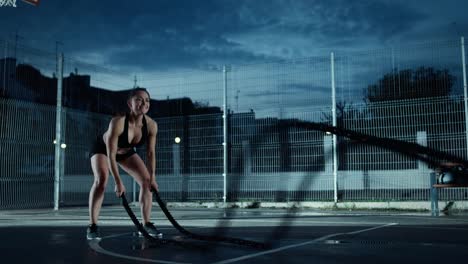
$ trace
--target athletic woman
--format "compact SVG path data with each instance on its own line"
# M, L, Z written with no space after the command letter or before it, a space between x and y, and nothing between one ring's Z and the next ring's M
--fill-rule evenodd
M156 137L158 128L156 122L146 115L148 113L150 105L150 96L147 90L143 88L136 88L131 91L127 100L129 111L124 115L115 116L111 119L107 131L102 135L98 135L92 147L90 154L91 165L94 176L94 182L91 188L89 196L89 209L90 223L87 230L87 240L100 239L98 228L98 219L104 196L105 189L109 178L109 171L111 172L115 182L115 194L120 197L126 190L119 173L119 166L132 177L133 177L140 187L139 200L143 225L147 232L151 235L158 238L162 238L162 235L150 220L152 205L152 194L151 189L159 190L155 177L155 151ZM135 147L144 146L146 144L146 154L147 165L135 151Z

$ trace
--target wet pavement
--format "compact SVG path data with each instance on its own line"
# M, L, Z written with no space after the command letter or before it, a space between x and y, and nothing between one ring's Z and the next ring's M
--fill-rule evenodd
M286 210L274 209L238 209L234 210L212 209L171 209L174 216L182 226L195 233L210 235L219 235L272 243L270 249L260 249L239 245L201 241L185 238L155 209L155 222L168 239L177 241L170 243L152 243L137 235L134 227L122 208L118 207L103 208L100 224L103 239L99 241L87 241L85 235L87 220L87 208L62 209L57 212L50 210L34 210L0 211L0 250L3 263L206 263L397 263L420 263L465 262L468 258L468 217L464 215L432 217L428 213L364 212L348 212L314 211L302 210L294 214L288 214Z

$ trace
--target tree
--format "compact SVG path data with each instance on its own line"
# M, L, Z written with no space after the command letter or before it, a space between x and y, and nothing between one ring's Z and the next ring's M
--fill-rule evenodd
M365 99L370 102L379 102L404 99L427 98L445 96L450 94L455 78L447 69L441 70L436 70L431 67L427 68L423 66L416 69L417 70L407 69L397 72L387 73L375 84L369 85L366 90Z
M365 98L368 103L366 108L370 118L362 125L372 134L384 137L416 141L417 132L424 130L427 134L427 146L441 150L440 139L444 139L444 148L448 146L457 146L457 136L464 132L463 113L463 103L450 97L455 78L447 69L439 70L429 67L420 67L415 69L407 69L386 74L375 84L368 85L365 91ZM414 168L418 166L415 160L410 160L396 153L378 151L370 156L371 160L377 160L378 162L372 161L373 165L372 169L391 169ZM458 147L449 147L453 150Z

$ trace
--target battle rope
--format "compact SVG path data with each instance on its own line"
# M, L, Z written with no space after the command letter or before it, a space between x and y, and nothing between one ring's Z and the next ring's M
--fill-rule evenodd
M457 163L465 167L468 167L468 161L464 159L451 154L414 143L399 140L380 137L370 135L321 123L309 122L296 120L292 121L282 121L281 124L286 125L327 132L340 136L346 137L352 140L365 144L377 146L401 153L420 160L435 168L438 167L445 167L443 160Z
M277 132L277 128L287 129L289 127L293 127L326 132L347 138L358 143L371 145L391 150L422 161L426 163L433 168L437 168L438 172L446 172L457 175L461 174L468 182L468 169L463 169L468 167L468 161L464 159L451 154L414 143L398 140L373 136L358 132L329 125L322 123L311 122L298 120L281 120L274 126L266 127L266 130L271 130L271 132ZM290 225L289 216L289 212L287 216L283 217L283 221L274 231L266 241L274 242L283 237L288 232ZM287 211L294 212L294 208L291 208ZM456 163L454 164L446 163L446 161ZM263 138L262 134L259 139ZM462 173L459 172L461 169Z
M149 241L153 244L157 245L168 244L174 244L180 246L187 247L188 245L189 244L180 241L169 239L162 239L156 238L152 236L146 231L141 223L140 223L130 207L126 198L125 194L124 193L121 195L122 203L127 213L137 229L143 236L143 237ZM205 249L207 248L202 248Z
M234 244L262 249L270 248L270 246L264 243L236 238L216 236L213 236L197 234L191 232L182 227L173 217L167 208L164 202L161 198L158 191L152 190L161 209L164 213L173 226L181 233L192 239L202 240L216 242L222 242Z
M192 239L199 240L209 241L214 242L221 242L235 244L242 246L246 246L261 249L266 249L271 247L264 243L236 238L216 236L202 235L193 233L187 230L180 225L173 217L167 208L164 202L160 197L159 193L155 190L152 190L161 209L164 213L173 226L181 233L187 237ZM159 239L155 238L148 234L136 217L133 212L129 206L124 193L121 197L125 209L130 217L132 221L137 228L143 235L146 239L156 243L177 243L181 245L183 244L178 241L172 240Z
M296 120L281 120L279 125L303 128L331 133L338 136L342 136L361 143L380 147L401 153L425 162L432 167L444 168L444 161L449 161L454 162L468 168L468 161L464 159L451 154L414 143L393 139L379 137L366 134L321 123L311 122ZM216 236L201 235L190 232L181 226L173 217L167 208L164 202L156 190L152 190L161 209L174 227L181 233L189 238L200 240L216 242L222 242L263 249L271 248L271 243L263 243L247 240L235 238ZM132 221L145 238L158 243L164 242L174 242L170 240L159 240L149 235L135 216L129 206L124 194L121 195L123 204Z

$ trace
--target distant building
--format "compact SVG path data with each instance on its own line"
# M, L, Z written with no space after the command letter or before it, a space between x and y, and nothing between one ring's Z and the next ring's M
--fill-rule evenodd
M16 58L0 59L0 97L20 100L43 104L52 105L56 105L57 83L57 78L44 76L39 70L32 66L27 64L16 64ZM126 98L131 89L117 91L113 91L91 86L91 75L79 75L71 72L70 75L63 78L63 88L62 92L63 96L63 106L69 108L110 115L127 110ZM183 98L160 100L151 99L151 107L148 115L154 118L159 117L180 116L219 113L223 111L218 107L204 107L192 102L190 98L185 97Z
M169 162L173 157L173 146L175 136L181 137L180 159L182 163L180 172L184 174L197 173L222 173L223 169L223 116L221 107L210 107L193 101L187 97L182 98L159 100L152 99L149 116L157 120L160 130L158 136L158 167L160 172L172 173L173 168ZM229 138L228 150L229 160L229 170L236 173L293 171L298 170L314 170L304 164L300 164L294 159L291 147L294 141L289 127L284 125L280 119L274 118L263 118L257 119L254 111L243 113L231 113L228 120ZM16 64L16 59L12 58L0 59L0 97L54 106L56 102L57 86L57 78L44 76L41 71L30 65L24 64ZM126 99L130 89L117 91L112 91L91 85L91 76L72 73L63 78L62 101L63 106L67 108L108 115L124 112L128 110ZM103 132L106 126L101 123L95 123L74 115L68 117L67 127L68 143L76 139L76 144L82 144L86 141L92 140L95 135ZM311 147L309 144L301 144L299 156L306 156ZM244 164L246 155L253 161L248 164ZM69 158L80 153L68 153ZM80 171L73 171L78 174L84 173Z

